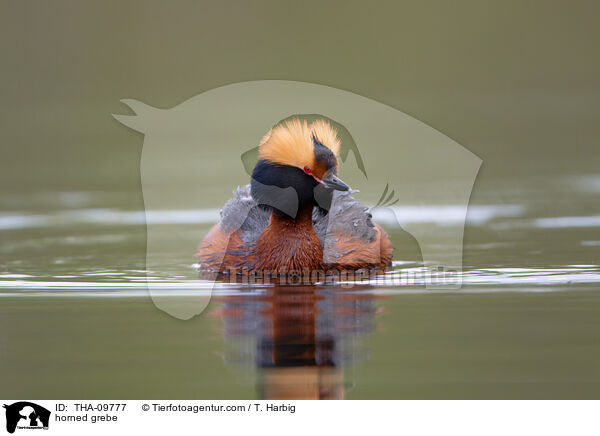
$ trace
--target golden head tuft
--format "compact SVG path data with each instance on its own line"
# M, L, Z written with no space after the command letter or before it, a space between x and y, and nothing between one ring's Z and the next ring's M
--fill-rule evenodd
M314 158L314 147L312 141L311 131L306 121L301 121L294 117L293 119L287 120L271 129L263 138L259 146L259 158L277 164L294 166L301 168L312 165Z
M340 142L335 129L326 120L318 120L308 125L307 121L293 118L280 123L270 130L262 139L259 146L259 158L276 164L287 165L302 168L306 166L312 168L315 162L313 137L331 150L336 156L339 151Z

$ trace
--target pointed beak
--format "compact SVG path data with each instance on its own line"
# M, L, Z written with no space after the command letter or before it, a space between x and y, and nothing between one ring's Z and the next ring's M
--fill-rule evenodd
M323 184L329 189L337 190L342 191L347 191L351 188L335 175L331 174L326 178L322 179Z

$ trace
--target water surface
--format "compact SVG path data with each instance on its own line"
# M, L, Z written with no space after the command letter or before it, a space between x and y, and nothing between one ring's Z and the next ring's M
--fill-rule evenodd
M597 177L566 176L561 180L533 180L515 193L509 181L499 181L492 189L475 191L465 232L464 267L458 274L463 286L458 290L427 289L419 247L414 238L381 215L374 217L387 229L396 247L393 269L375 281L306 287L245 286L199 280L192 255L186 262L173 261L167 246L161 254L163 270L145 270L145 220L177 232L177 236L195 241L218 219L218 205L195 210L145 211L128 207L126 196L118 192L56 192L3 197L0 218L0 318L1 370L5 396L15 398L556 398L597 398L600 391L600 283L598 214L586 199L599 188ZM186 303L186 298L213 295L206 312L187 322L175 319L155 308L148 293L147 282L152 281L156 293ZM457 219L452 205L396 206L405 220L442 226ZM561 199L550 207L542 198L549 188Z

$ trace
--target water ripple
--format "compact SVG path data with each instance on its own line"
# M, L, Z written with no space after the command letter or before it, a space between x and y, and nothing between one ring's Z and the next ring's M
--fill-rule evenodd
M171 278L154 278L147 280L145 276L127 276L115 281L103 280L89 281L77 280L37 280L33 277L13 274L0 275L0 297L29 297L33 296L58 297L148 297L147 282L152 282L152 296L178 296L245 295L260 294L269 285L241 285L237 283L225 283L202 280L175 280ZM442 292L482 292L519 290L525 292L554 291L558 289L566 289L572 285L600 284L600 265L567 265L566 266L547 268L489 268L463 271L456 276L463 285L461 289ZM368 281L350 282L340 282L335 285L343 291L356 287L361 287L375 293L423 293L441 291L434 288L428 289L424 287L431 283L425 267L401 267ZM99 278L104 275L94 274L91 276Z

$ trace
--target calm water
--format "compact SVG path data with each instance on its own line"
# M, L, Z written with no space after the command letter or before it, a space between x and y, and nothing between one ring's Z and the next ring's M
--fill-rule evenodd
M142 210L130 208L130 192L53 192L2 196L0 220L0 345L2 352L0 367L4 397L17 398L477 398L598 398L600 391L600 214L591 199L600 194L600 178L592 175L566 176L551 179L497 180L485 186L476 186L465 232L463 288L456 291L427 290L417 273L423 269L419 248L413 237L380 216L396 246L394 269L377 283L289 288L214 284L196 279L194 260L174 262L165 247L163 271L145 271L145 216ZM218 219L218 207L199 210L149 211L148 219L194 241ZM155 308L149 296L145 280L153 281L159 294L182 299L196 295L214 295L206 312L187 322L175 319ZM404 217L441 226L452 217L452 208L436 206L418 209L404 205L398 210ZM411 272L416 274L415 282L399 283L393 278ZM550 205L546 199L551 192L555 200Z

